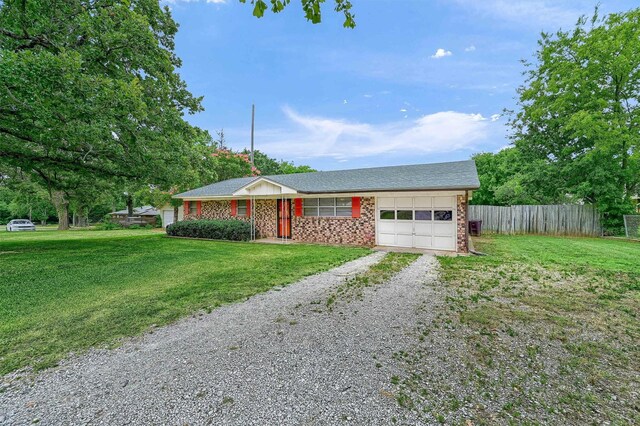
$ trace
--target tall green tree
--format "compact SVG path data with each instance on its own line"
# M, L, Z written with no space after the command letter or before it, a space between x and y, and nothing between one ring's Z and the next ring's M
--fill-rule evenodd
M548 178L545 188L549 197L558 199L567 194L597 205L603 214L606 226L612 228L620 225L622 214L631 210L630 197L637 193L640 180L640 105L639 101L640 79L640 8L623 13L612 14L602 18L596 12L591 19L581 18L572 31L560 31L554 34L542 34L534 63L526 63L526 82L519 90L519 110L512 116L513 140L525 162L533 162L546 170Z
M95 181L167 185L180 180L201 157L198 132L184 120L184 114L201 111L201 99L192 95L177 72L181 63L174 50L174 38L178 28L167 7L161 8L157 0L5 0L0 5L0 165L17 167L37 177L48 190L59 212L61 229L68 227L68 206L75 193Z

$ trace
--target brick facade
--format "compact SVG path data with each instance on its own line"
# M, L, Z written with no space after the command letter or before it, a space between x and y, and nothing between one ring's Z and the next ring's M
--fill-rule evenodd
M375 232L376 213L374 197L361 197L360 217L356 218L348 217L320 217L294 216L295 207L292 199L291 240L304 242L366 246L374 246L376 241ZM272 237L277 237L277 214L276 199L270 200L255 200L250 212L254 217L259 238ZM201 214L198 218L195 213L190 213L184 220L199 219L235 219L249 221L250 218L242 216L231 217L231 203L228 199L218 201L203 201L201 205ZM467 203L464 195L458 195L456 199L457 215L457 253L468 253L467 234Z
M467 203L465 195L459 195L456 197L457 201L457 252L462 253L468 253L468 247L467 234L468 230L467 219Z
M372 197L361 197L360 218L344 217L320 217L292 216L292 239L297 241L364 246L375 246L375 199Z
M276 200L255 200L253 206L251 206L251 213L254 217L257 232L260 238L269 237L275 237L277 232L276 225ZM202 219L236 219L246 221L250 221L250 217L242 216L231 216L231 203L228 199L218 201L202 201L201 214L199 217L194 213L190 213L184 218L185 220Z

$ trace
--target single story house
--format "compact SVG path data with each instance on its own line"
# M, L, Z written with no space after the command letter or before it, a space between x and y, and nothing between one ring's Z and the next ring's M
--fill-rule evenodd
M129 226L134 224L144 226L148 224L155 225L157 220L157 216L160 215L160 211L152 206L142 206L133 208L133 216L129 218L127 209L116 211L110 213L112 219L125 226Z
M473 190L479 188L479 181L474 160L453 162L382 167L282 175L237 178L219 182L173 196L183 200L184 219L240 219L253 223L259 237L291 239L295 241L368 246L392 246L455 251L464 253L468 251L467 205Z

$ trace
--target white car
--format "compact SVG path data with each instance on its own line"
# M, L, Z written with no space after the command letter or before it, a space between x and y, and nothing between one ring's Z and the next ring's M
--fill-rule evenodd
M35 231L36 229L35 225L29 220L25 219L14 219L9 222L6 226L6 230L10 232L13 231Z

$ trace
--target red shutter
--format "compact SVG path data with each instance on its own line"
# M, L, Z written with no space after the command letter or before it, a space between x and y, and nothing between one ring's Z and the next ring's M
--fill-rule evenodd
M303 202L301 198L297 198L294 200L295 206L295 216L299 217L303 215Z
M247 210L246 216L249 217L251 216L251 200L249 199L247 199L246 204L246 212Z
M355 218L359 218L360 216L361 198L359 197L352 197L352 217Z
M189 215L189 201L184 201L183 204L183 210L184 210L183 214L186 218L187 215Z
M237 200L231 200L231 216L237 216Z
M200 217L202 212L202 203L201 201L197 201L196 207L197 209L197 216Z

